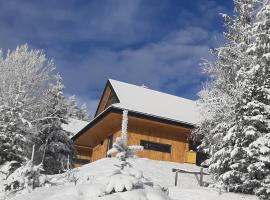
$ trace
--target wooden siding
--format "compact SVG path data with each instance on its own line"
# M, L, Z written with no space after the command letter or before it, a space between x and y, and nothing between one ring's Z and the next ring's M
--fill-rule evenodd
M88 160L89 160L89 162L91 161L92 157L92 150L91 148L77 145L75 145L76 155L75 155L77 159ZM74 166L77 167L78 167L82 165L83 164L77 163L75 161Z
M121 126L121 121L122 117L121 114L117 113L110 113L107 115L90 128L87 131L74 141L74 144L77 145L88 146L92 148L96 147L104 140L110 135L114 133L119 130L120 130Z
M106 156L108 143L108 139L104 139L102 144L100 144L93 148L93 152L92 161L95 161L99 159L107 157Z
M101 98L100 103L97 110L96 115L96 116L102 112L105 108L108 100L112 91L111 90L109 86L107 85L104 91L104 93L102 99Z
M166 153L150 150L145 150L136 154L141 157L146 157L151 159L169 161L178 162L183 163L185 159L185 154L189 149L188 140L187 138L191 131L191 129L184 128L177 126L165 124L164 123L141 119L133 117L129 117L128 132L128 145L140 145L140 141L142 140L171 145L171 153ZM94 161L106 157L106 153L108 144L108 140L107 137L111 134L108 134L105 139L103 136L103 145L100 144L94 147L93 152L92 161ZM115 141L117 137L121 135L121 131L119 126L118 130L112 132L113 136L113 141Z

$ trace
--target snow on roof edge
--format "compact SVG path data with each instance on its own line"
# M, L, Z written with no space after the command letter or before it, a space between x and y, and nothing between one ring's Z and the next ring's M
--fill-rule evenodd
M136 85L115 80L110 79L108 80L117 96L122 106L124 105L126 109L129 109L138 112L163 118L194 125L198 123L200 118L200 114L196 104L196 101L189 99L170 94L155 90Z
M157 90L152 89L147 87L145 87L138 85L125 82L113 79L108 79L108 80L111 84L113 88L113 84L112 84L113 82L125 84L138 87L141 88L145 88L143 89L150 90L152 92L160 93L161 94L170 96L175 97L181 99L185 101L196 102L195 100L190 99L182 97L168 93Z
M125 110L136 113L149 116L152 117L153 117L166 120L170 121L184 124L193 126L197 126L195 125L197 124L191 123L186 122L173 119L160 116L151 114L138 111L130 109L124 107L120 107L122 106L118 103L117 104L113 104L109 107L121 108L119 109Z

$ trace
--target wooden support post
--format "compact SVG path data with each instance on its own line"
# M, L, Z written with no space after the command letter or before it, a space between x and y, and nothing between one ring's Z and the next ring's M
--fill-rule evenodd
M175 186L177 186L178 178L178 171L176 171L175 178Z
M201 166L200 171L200 186L203 186L203 168Z

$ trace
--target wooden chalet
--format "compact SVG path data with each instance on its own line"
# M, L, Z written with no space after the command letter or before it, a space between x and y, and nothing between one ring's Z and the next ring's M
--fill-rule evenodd
M122 114L123 110L128 110L128 145L140 145L144 146L144 151L138 152L138 156L158 160L178 162L182 163L187 162L196 163L196 156L194 152L190 151L188 138L191 132L198 120L199 116L194 101L153 90L147 88L143 86L139 86L109 79L106 85L99 103L94 119L80 131L72 137L77 152L77 156L74 161L77 166L98 160L107 156L106 153L111 147L116 138L120 136L121 132Z

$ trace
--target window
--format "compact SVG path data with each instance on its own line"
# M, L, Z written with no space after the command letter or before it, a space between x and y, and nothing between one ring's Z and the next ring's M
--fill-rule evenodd
M118 98L117 100L116 94L115 96L113 92L111 92L108 100L105 106L105 109L111 105L117 103L119 103Z
M145 150L150 150L162 152L167 153L171 153L171 145L159 143L147 141L141 140L140 143L140 145L144 147Z
M108 138L108 140L107 151L111 149L113 145L113 135L110 135ZM110 157L111 157L111 155L107 156Z
M84 159L74 158L72 159L74 163L78 164L82 164L82 165L90 163L90 160Z

